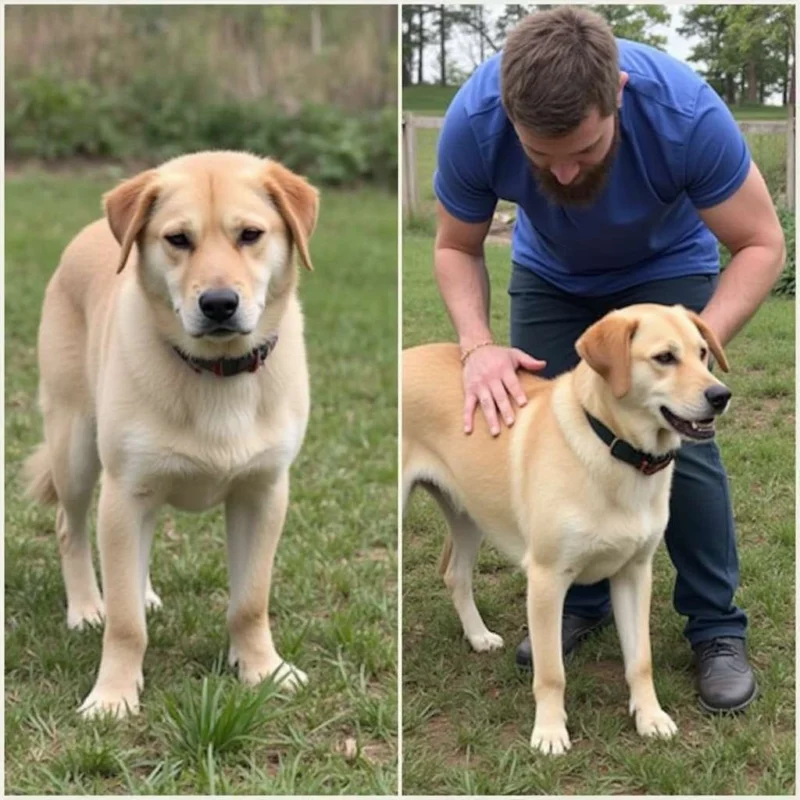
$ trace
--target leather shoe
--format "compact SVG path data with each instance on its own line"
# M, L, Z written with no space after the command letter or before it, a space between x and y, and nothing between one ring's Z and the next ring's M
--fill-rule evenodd
M736 637L721 637L701 642L694 646L696 677L700 704L706 711L719 713L740 711L750 704L757 695L757 686L754 675L747 658L744 639Z
M591 634L610 624L613 618L611 612L600 618L586 618L565 612L562 617L562 651L564 659L574 651L580 643ZM526 636L516 649L516 662L519 667L527 669L532 669L532 657L530 637Z

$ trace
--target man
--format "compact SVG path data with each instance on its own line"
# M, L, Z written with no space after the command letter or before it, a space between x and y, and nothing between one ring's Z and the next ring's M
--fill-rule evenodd
M585 8L563 7L528 15L509 36L505 50L480 66L452 100L441 134L435 183L438 223L435 250L435 277L459 338L464 364L464 430L470 434L478 403L494 436L514 421L514 408L527 402L515 375L520 367L551 377L576 365L574 343L584 329L612 309L640 302L680 303L700 313L725 346L754 314L781 273L785 258L784 236L765 183L733 118L714 90L687 66L653 48L615 38L605 20ZM684 633L694 651L700 704L709 711L741 710L753 700L758 690L745 650L746 614L732 603L738 583L738 564L729 489L716 444L682 447L676 464L666 545L677 572L673 603L687 619ZM517 203L510 287L511 349L495 343L489 326L489 282L482 249L498 198ZM562 639L565 656L587 635L611 620L608 581L590 586L573 586L565 602ZM733 253L729 266L720 277L717 238ZM531 667L529 639L518 647L517 663Z

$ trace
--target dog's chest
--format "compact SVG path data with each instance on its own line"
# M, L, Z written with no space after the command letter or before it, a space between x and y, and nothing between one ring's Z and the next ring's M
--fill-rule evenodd
M593 583L613 575L632 559L644 552L653 550L662 536L667 523L667 508L664 502L645 503L635 510L607 507L601 515L576 515L566 524L564 549L565 563L575 582L584 584Z
M140 430L128 440L131 478L136 493L141 496L150 494L161 501L186 511L201 511L223 502L230 491L238 482L251 479L267 481L288 468L299 452L306 426L302 419L287 415L285 419L267 424L248 419L207 420L206 427L196 426L190 429L174 428L166 430Z

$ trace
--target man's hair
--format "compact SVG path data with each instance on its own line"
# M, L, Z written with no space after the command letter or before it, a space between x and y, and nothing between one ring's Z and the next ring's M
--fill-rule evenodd
M616 42L609 24L595 12L580 7L562 6L554 9L531 14L522 20L509 35L501 57L501 81L502 103L510 120L516 125L545 138L563 136L578 127L594 106L602 117L607 117L616 111L619 86L619 68Z

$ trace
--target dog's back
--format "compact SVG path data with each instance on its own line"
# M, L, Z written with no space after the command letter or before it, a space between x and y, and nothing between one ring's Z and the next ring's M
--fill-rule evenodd
M526 416L545 411L553 383L520 371L519 377L529 402L523 409L515 409L516 421L510 429L504 426L497 437L492 437L480 407L475 408L473 432L466 436L463 427L464 389L458 345L452 344L430 344L404 350L403 355L402 414L404 502L416 484L433 485L446 495L455 508L465 510L479 524L492 522L491 527L512 530L516 525L512 505L509 501L509 490L512 485L512 447L516 432ZM461 496L459 486L472 486L469 497Z

